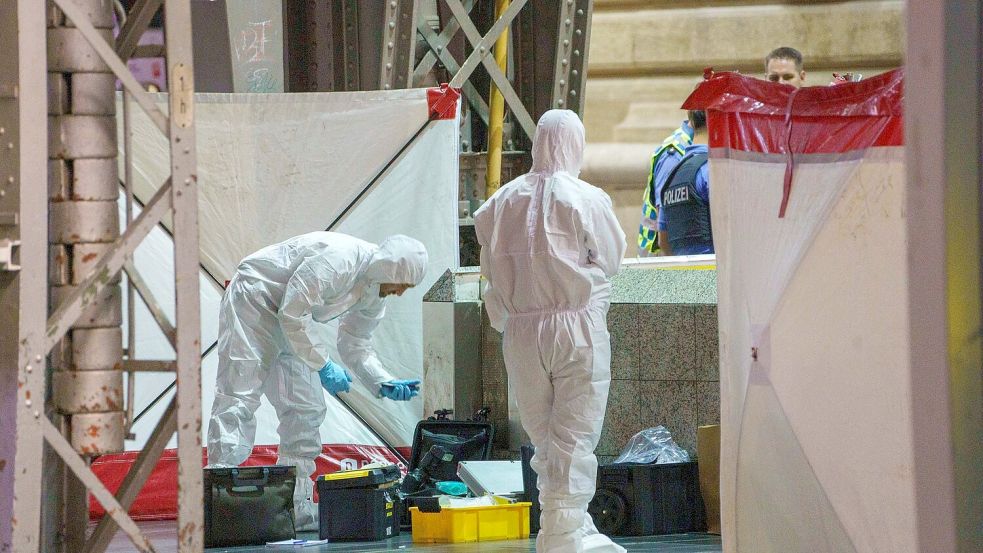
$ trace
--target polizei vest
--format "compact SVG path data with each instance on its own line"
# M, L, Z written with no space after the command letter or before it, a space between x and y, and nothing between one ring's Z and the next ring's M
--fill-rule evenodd
M674 168L668 177L662 191L662 209L666 210L665 215L669 243L673 252L679 252L696 247L712 246L711 220L709 203L700 198L696 191L695 182L699 170L707 161L707 154L689 154Z

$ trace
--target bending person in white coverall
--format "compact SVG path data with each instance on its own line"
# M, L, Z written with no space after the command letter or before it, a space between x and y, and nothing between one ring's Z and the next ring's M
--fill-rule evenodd
M610 279L618 270L626 248L625 237L613 212L610 198L601 190L577 178L583 160L585 129L576 114L567 110L549 110L539 120L533 144L533 170L502 187L475 213L475 228L481 248L481 272L487 281L484 301L492 326L504 333L503 348L509 383L517 399L521 421L536 450L531 464L538 476L542 514L536 550L540 553L621 552L625 550L597 531L586 509L595 492L597 463L594 451L601 431L610 383L610 339L606 324L610 292Z
M428 256L422 243L404 236L391 236L378 246L343 234L314 231L262 249L242 260L221 301L219 340L219 363L207 445L209 466L239 466L252 452L256 430L255 412L264 393L278 414L280 439L278 464L296 466L295 513L297 530L317 529L317 512L312 500L315 460L322 450L319 428L327 412L322 388L333 394L348 391L351 374L328 357L328 345L318 340L317 326L340 317L337 345L341 360L366 387L391 400L406 401L419 394L419 381L396 380L383 368L374 351L370 338L385 313L385 296L398 295L423 280Z

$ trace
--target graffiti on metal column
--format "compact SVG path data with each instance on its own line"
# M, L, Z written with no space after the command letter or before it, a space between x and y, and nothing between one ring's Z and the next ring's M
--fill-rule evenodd
M234 87L235 92L264 93L283 91L283 79L282 6L279 0L245 0L227 3L229 22L229 36L233 59Z
M266 34L271 25L271 20L258 22L250 22L247 28L241 30L239 39L235 45L236 58L238 63L254 63L266 61L266 44L270 41Z

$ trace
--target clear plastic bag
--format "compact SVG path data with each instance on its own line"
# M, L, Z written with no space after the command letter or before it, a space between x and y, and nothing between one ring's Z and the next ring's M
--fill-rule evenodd
M686 462L690 460L688 452L677 445L674 441L669 431L664 426L659 426L640 431L631 438L620 455L613 463L617 464L621 463L658 464Z

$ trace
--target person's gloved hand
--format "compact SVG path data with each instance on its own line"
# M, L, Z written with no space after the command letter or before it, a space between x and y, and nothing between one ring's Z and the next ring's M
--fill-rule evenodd
M350 389L350 383L352 379L348 371L338 364L328 360L326 365L318 372L323 388L331 394L335 395L340 392L348 392Z
M420 380L392 380L387 382L382 383L380 387L380 395L394 401L408 401L413 397L419 395L419 390Z

